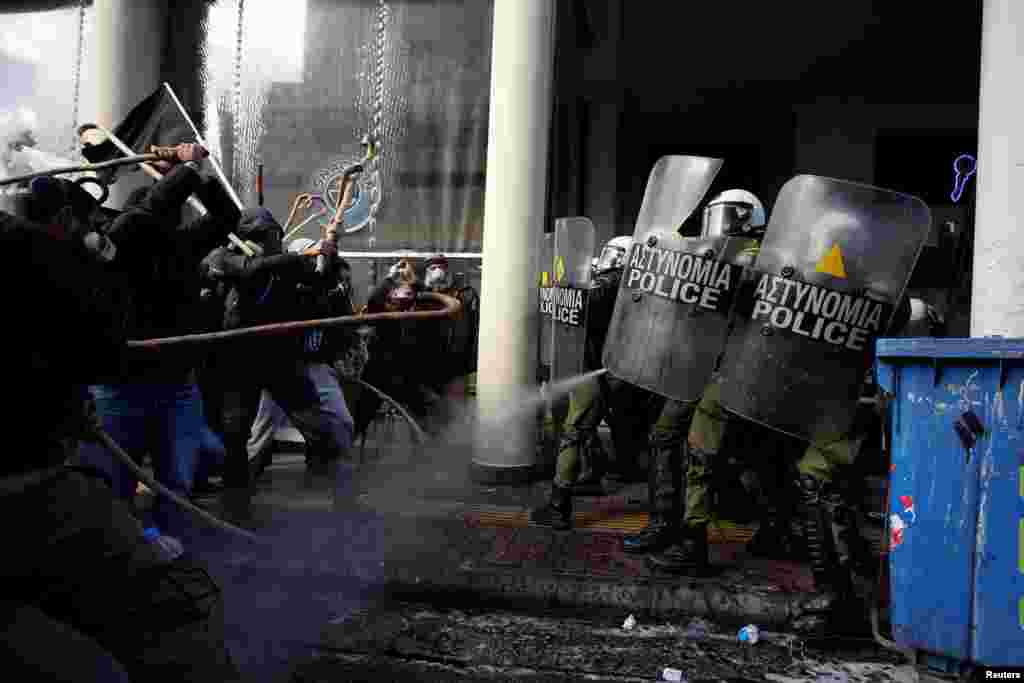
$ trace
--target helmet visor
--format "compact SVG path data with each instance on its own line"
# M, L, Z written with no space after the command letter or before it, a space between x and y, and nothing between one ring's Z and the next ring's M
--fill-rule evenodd
M594 265L595 270L600 271L622 267L625 262L626 253L625 250L617 247L605 246L597 260L595 267Z
M747 231L753 215L753 208L750 204L742 203L721 203L707 207L704 213L702 233L704 237L715 237L739 234Z

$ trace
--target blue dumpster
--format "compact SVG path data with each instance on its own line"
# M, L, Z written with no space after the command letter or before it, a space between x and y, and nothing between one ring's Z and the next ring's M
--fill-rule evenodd
M1024 339L981 338L961 339L880 339L876 346L878 383L891 396L890 415L892 447L888 523L892 629L900 645L974 666L1024 666Z

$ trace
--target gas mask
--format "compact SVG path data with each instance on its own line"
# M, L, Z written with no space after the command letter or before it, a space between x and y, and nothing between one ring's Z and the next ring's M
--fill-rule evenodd
M451 285L451 279L450 274L447 269L439 265L432 265L427 268L425 276L425 285L431 289L448 289Z
M102 232L91 231L83 236L83 243L87 251L97 260L102 263L110 263L116 258L117 251L116 245Z
M389 312L404 312L412 310L416 301L416 294L412 287L407 285L401 285L391 290L387 297L385 306Z

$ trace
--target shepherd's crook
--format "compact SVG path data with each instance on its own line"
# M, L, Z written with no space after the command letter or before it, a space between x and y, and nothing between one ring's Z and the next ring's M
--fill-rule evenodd
M10 185L39 177L71 173L95 171L119 166L146 162L159 161L160 157L154 154L140 154L94 164L89 163L75 166L61 167L8 178L0 180L0 186Z
M440 319L453 317L461 311L462 305L457 298L434 292L422 292L417 296L420 301L432 301L443 304L444 308L440 310L403 312L392 312L358 315L312 320L287 322L249 327L226 331L142 340L131 340L126 343L129 348L159 350L165 347L233 340L252 337L273 336L309 329L350 325L359 325L383 321L398 321Z

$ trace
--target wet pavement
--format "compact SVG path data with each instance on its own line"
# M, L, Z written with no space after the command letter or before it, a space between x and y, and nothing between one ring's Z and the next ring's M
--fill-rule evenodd
M621 535L642 525L644 485L632 485L603 498L580 499L579 530L567 533L529 526L526 511L545 499L546 482L520 487L483 487L468 480L469 452L458 448L413 449L401 439L387 434L367 447L351 510L333 512L329 487L307 479L302 455L281 453L255 488L250 503L241 510L215 498L203 501L204 507L259 534L267 543L261 547L208 528L199 528L186 540L189 550L204 560L224 591L227 644L243 672L258 683L292 680L291 672L300 665L302 681L417 680L576 680L586 671L589 680L655 680L665 665L688 671L691 682L702 677L759 677L756 672L816 678L781 655L782 645L758 645L756 662L745 662L729 637L692 643L678 634L694 615L710 619L724 635L750 620L768 630L782 630L805 613L809 573L797 563L753 561L743 556L742 543L753 529L720 529L712 547L714 560L727 569L705 580L652 575L641 559L621 553ZM619 628L627 615L635 613L643 627L628 634Z
M297 668L294 680L303 682L393 680L457 681L650 681L661 680L666 668L673 669L690 681L818 681L820 676L855 683L907 682L914 680L913 669L901 664L899 657L864 641L829 642L798 639L781 633L765 633L754 647L737 643L737 629L701 619L665 620L640 620L630 631L623 627L623 611L563 609L505 610L477 608L452 609L431 604L383 603L373 608L358 610L325 626L322 650Z

